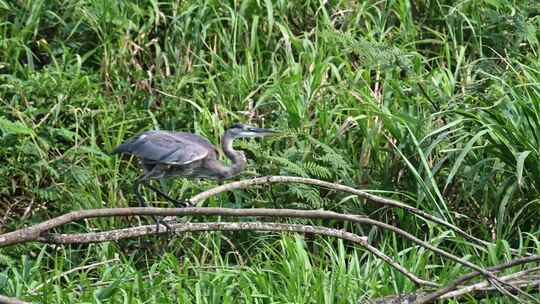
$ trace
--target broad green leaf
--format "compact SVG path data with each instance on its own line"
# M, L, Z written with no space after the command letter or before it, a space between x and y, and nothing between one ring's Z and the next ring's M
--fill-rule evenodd
M443 192L447 187L450 184L466 156L471 150L475 142L482 137L482 136L490 131L488 128L477 133L465 146L458 156L458 157L448 176Z
M422 138L419 143L421 144L422 143L428 138L446 130L451 128L464 122L467 119L458 119L445 125L429 133Z
M273 6L272 1L268 0L265 0L265 5L267 12L268 24L269 30L267 30L271 33L273 28L274 22L274 17Z
M532 151L525 151L517 154L516 158L517 162L517 167L516 171L517 177L518 186L520 187L522 186L523 178L523 173L524 163L527 157L531 152Z
M436 180L426 158L425 152L421 149L420 145L413 132L408 126L407 128L410 136L415 146L419 156L421 160L421 163L426 173L428 181L425 182L426 188L426 192L432 199L438 210L439 214L445 218L445 220L452 220L450 213L438 185ZM434 194L430 191L427 182L431 184ZM420 179L424 182L422 176L421 178L420 173L417 173Z

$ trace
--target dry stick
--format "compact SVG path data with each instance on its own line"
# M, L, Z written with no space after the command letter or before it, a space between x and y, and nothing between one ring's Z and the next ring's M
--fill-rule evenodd
M401 208L426 219L444 226L453 230L468 239L476 242L485 246L491 243L475 237L467 233L458 227L418 209L398 201L377 196L361 190L346 186L314 179L289 176L267 176L252 179L234 182L217 187L211 189L193 197L189 200L193 206L211 196L214 196L222 192L230 191L236 189L242 189L253 185L285 182L294 183L300 183L318 186L354 194L380 204L396 208ZM519 252L513 248L510 250L514 253ZM506 293L504 289L501 289L501 292ZM516 288L515 289L524 294L523 292ZM493 282L495 287L498 286ZM495 276L493 280L497 280ZM507 293L510 297L512 295ZM540 303L540 301L535 302Z
M420 299L418 303L430 303L440 298L444 295L450 292L455 289L459 285L481 274L481 273L476 271L464 275L453 281L443 288L432 293L427 295L421 299ZM533 262L540 261L540 256L536 255L537 256L529 256L515 259L502 264L485 269L491 272L496 272L515 266L519 265Z
M236 223L226 222L206 222L204 223L178 223L170 225L174 232L179 233L206 231L240 231L249 230L309 233L341 238L358 244L403 274L417 285L438 286L438 284L428 281L419 278L394 261L389 257L367 242L367 237L361 237L352 233L340 230L317 226L277 223L247 222ZM38 241L57 244L90 243L112 241L155 234L163 234L169 232L161 226L158 233L155 228L155 224L154 225L142 226L95 233L71 234L50 234L38 238Z
M0 303L7 304L32 304L28 302L27 302L14 298L9 297L1 295L0 296Z
M390 296L380 298L371 300L367 299L365 303L378 304L386 304L409 303L413 303L418 304L423 294L419 293L411 293L407 294L401 294ZM463 297L469 294L476 299L481 299L488 295L499 291L492 287L481 287L469 291L465 293L456 294L452 297L446 295L436 300L446 300L452 298L458 300ZM530 280L512 280L513 284L520 288L532 289L536 291L540 290L540 279L534 279Z
M190 203L195 204L211 196L227 191L245 188L252 185L282 182L288 182L301 183L319 186L340 191L351 193L375 202L392 207L401 208L426 219L435 222L452 229L463 236L484 245L490 244L490 243L470 235L459 228L427 213L398 201L377 196L361 190L342 185L322 181L314 179L286 176L268 176L254 179L235 182L211 189L196 196L190 199ZM428 244L424 242L425 247L459 263L474 269L496 281L496 277L479 267ZM9 233L3 236L0 235L0 246L19 242L14 240L9 241ZM398 228L388 225L385 229L389 229L397 233ZM414 241L421 241L413 236L408 237L402 234L402 235ZM26 234L31 234L36 231L26 231ZM8 240L6 241L6 235L8 235ZM425 246L426 244L431 247ZM30 235L24 235L27 237ZM28 239L22 241L28 241Z
M536 292L540 290L540 279L530 280L530 281L515 281L515 282L512 282L512 284L516 285L517 287L530 289L531 291L536 291ZM477 294L481 292L487 295L497 292L498 290L495 289L491 287L481 288L481 289L475 291L475 294ZM475 298L479 298L478 296L475 295Z
M243 189L255 185L277 183L299 183L317 186L353 194L379 204L395 208L400 208L410 212L430 221L437 223L453 230L464 237L485 246L491 243L475 237L462 230L462 229L443 220L419 209L408 205L399 201L378 196L370 193L366 191L357 189L343 185L314 179L290 176L266 176L245 180L237 181L222 185L203 192L189 199L192 205L196 205L210 197L225 192L237 189Z
M480 282L467 286L461 288L454 291L448 293L442 296L437 299L446 299L450 298L459 297L465 294L478 290L486 288L489 286L489 282L485 280ZM538 272L540 269L540 267L533 267L535 268L528 269L503 276L499 277L500 280L508 282L512 280L515 285L517 279L521 279L521 278L534 272ZM538 279L536 276L534 279ZM522 283L524 282L519 282Z
M324 219L332 219L372 225L389 230L453 261L468 267L479 272L483 275L501 284L512 286L504 282L499 281L496 276L477 265L456 256L419 239L413 235L405 231L391 225L361 216L341 214L329 211L317 210L273 209L260 208L254 209L207 208L203 207L181 208L167 208L139 207L137 208L109 208L74 211L30 227L0 235L0 247L30 241L34 241L38 240L41 234L51 229L70 222L88 218L118 216L143 216L147 215L164 216L205 215L230 216L236 217L253 216Z

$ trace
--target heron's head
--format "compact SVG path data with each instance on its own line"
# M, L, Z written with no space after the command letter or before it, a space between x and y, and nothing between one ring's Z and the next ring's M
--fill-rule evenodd
M242 138L261 137L275 135L279 132L274 131L274 130L255 127L243 124L234 124L228 128L226 132L235 138Z

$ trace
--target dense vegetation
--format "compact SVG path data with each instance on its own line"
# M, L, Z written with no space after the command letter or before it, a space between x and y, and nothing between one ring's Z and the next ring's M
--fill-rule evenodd
M487 248L472 247L460 236L401 211L376 207L354 197L312 187L286 184L234 192L209 201L209 206L323 209L367 215L392 224L485 267L508 259L510 246L525 252L540 252L540 31L540 6L537 1L483 0L284 1L260 0L230 1L111 1L107 0L19 1L0 0L0 234L73 210L136 205L130 186L139 173L135 160L108 156L113 147L139 131L154 129L194 131L217 143L226 125L242 122L283 130L285 135L273 139L240 141L237 146L247 151L250 165L242 177L277 174L311 177L340 183L392 197L450 221L482 239L493 241L495 245ZM414 290L414 286L404 277L362 250L328 237L306 241L302 235L247 233L193 234L170 239L154 238L80 246L52 246L29 244L0 249L0 294L46 303L166 303L352 303L364 298ZM370 236L370 242L420 276L444 282L468 271L392 234L368 227L313 221ZM61 231L87 231L139 224L135 219L90 220L66 227ZM162 184L175 196L188 196L217 184L209 181L198 182L175 179ZM158 206L167 206L147 191L146 196Z

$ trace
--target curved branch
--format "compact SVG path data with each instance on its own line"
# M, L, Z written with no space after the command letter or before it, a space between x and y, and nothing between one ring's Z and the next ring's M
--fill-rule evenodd
M423 218L451 229L465 238L485 246L490 245L491 243L475 237L469 234L460 228L428 213L399 201L377 196L368 192L343 185L323 181L314 179L290 176L268 176L233 182L217 187L211 189L192 197L189 201L192 205L196 205L209 197L216 195L220 193L237 189L242 189L254 185L277 183L300 183L318 186L343 192L351 193L369 200L376 203L394 208L400 208L417 215ZM467 261L442 251L437 252L435 247L430 248L425 246L425 247L455 261L481 272L484 275L493 280L516 290L520 293L524 294L521 290L510 285L504 282L499 281L496 277L477 266ZM517 253L517 250L511 248L511 252ZM501 292L506 293L506 290L500 288ZM416 242L420 240L408 238ZM535 302L540 303L540 301Z
M137 208L109 208L74 211L30 227L16 231L0 235L0 247L25 242L38 240L41 234L61 225L78 220L89 218L117 216L151 215L158 216L210 215L231 216L235 217L254 216L298 218L321 219L332 219L352 222L360 224L364 224L373 225L393 232L419 245L453 261L477 271L483 275L491 279L504 285L509 285L499 281L492 273L477 265L434 246L397 227L362 216L341 214L329 211L317 210L273 209L258 208L256 209L244 209L192 207L190 208L167 208L139 207Z
M430 303L440 298L456 289L460 285L466 281L480 275L480 273L476 271L464 275L449 283L447 286L429 294L424 295L421 299L419 299L418 303ZM496 272L515 266L528 263L540 261L540 256L537 255L533 256L529 256L515 259L502 264L487 268L488 271L492 272Z
M108 209L87 210L72 212L27 228L0 235L0 247L31 241L43 241L50 238L41 236L41 234L61 225L82 219L99 217L120 216L154 215L163 216L206 215L219 215L240 217L247 216L289 217L319 219L332 219L372 225L389 230L406 238L426 248L447 258L477 271L473 276L481 274L494 281L513 288L522 293L522 291L506 282L502 282L489 271L427 243L396 227L358 215L349 215L326 211L314 211L283 209L237 209L215 208L172 208L168 209L162 208L115 208ZM376 203L394 208L401 208L425 219L448 227L467 238L481 244L490 244L489 242L473 237L457 227L439 218L433 216L421 210L398 201L377 196L367 192L346 186L313 179L287 176L270 176L234 182L211 189L195 196L188 201L193 205L200 203L212 196L228 191L245 188L254 185L285 182L309 184L349 193L359 196ZM454 289L459 283L450 289L446 287L434 293L442 292L446 293ZM429 293L428 297L434 295Z
M247 222L236 223L226 222L207 222L205 223L183 223L169 224L172 230L176 233L196 232L205 231L244 231L248 230L263 231L295 232L316 234L339 238L352 242L361 246L400 272L417 285L438 286L438 284L418 278L413 274L394 261L389 257L367 242L367 237L361 237L352 233L340 230L317 226L277 223ZM59 244L73 244L90 243L112 241L156 234L163 234L170 231L162 227L157 232L154 225L149 225L94 233L72 234L49 234L39 237L37 240L41 242Z
M533 267L535 268L528 269L499 277L500 280L507 282L511 282L514 284L520 285L531 286L531 282L538 281L539 277L534 275L531 279L526 277L530 277L532 273L538 272L540 269L539 267ZM491 289L487 280L483 280L483 281L467 286L461 288L450 292L438 298L439 299L446 299L459 297L472 292L480 290L487 290Z
M243 189L255 185L278 183L299 183L317 186L325 188L353 194L379 204L394 208L401 208L432 222L439 224L451 229L457 233L470 240L482 245L487 245L491 243L478 238L469 234L460 228L428 213L399 201L374 195L366 191L339 184L308 178L289 176L266 176L245 180L237 181L222 185L203 192L189 199L192 206L197 205L207 199L218 194L238 189Z

